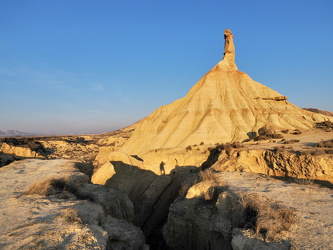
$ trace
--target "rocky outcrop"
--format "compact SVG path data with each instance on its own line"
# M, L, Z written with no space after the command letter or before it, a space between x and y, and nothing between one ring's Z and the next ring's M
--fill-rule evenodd
M144 236L141 230L130 222L133 218L134 212L132 203L124 192L103 186L91 184L88 176L80 172L77 168L75 162L67 160L41 160L32 159L15 162L0 169L1 185L0 208L1 214L6 215L0 217L0 249L44 249L48 248L71 249L146 249ZM50 185L55 185L52 192L44 192L45 188L50 188ZM30 186L29 192L25 193ZM58 182L51 180L59 180Z
M139 167L139 168L149 170L158 175L166 174L170 174L174 168L182 166L193 166L198 167L207 159L209 152L206 145L191 145L186 148L175 148L159 149L147 152L147 153L139 157L133 155L129 155L121 151L113 151L113 149L109 147L100 147L99 152L95 159L96 171L93 176L92 182L100 184L104 184L106 178L111 178L114 172L108 170L113 169L108 167L112 161L121 161L125 163Z
M291 249L291 245L286 242L266 242L260 239L258 239L258 236L254 234L251 230L241 229L237 228L232 231L233 233L231 244L233 250L255 249L266 250L287 250Z
M333 155L329 154L318 155L304 154L299 154L286 151L262 150L246 150L234 150L228 154L226 151L222 151L217 160L212 166L211 168L217 171L231 171L258 173L270 176L285 177L301 180L312 180L329 186L333 186Z
M121 250L126 249L135 250L140 249L145 250L149 250L149 246L145 244L145 239L143 234L139 227L134 227L132 224L125 220L121 220L108 216L106 220L104 225L104 229L108 232L109 237L109 241L108 245L110 249Z
M89 136L56 136L52 137L26 137L0 138L0 152L7 154L11 154L18 157L33 158L44 158L51 159L58 158L69 159L73 159L84 162L92 162L95 158L98 152L98 147L95 141Z
M0 147L0 151L6 154L10 154L15 156L31 158L44 158L44 156L38 153L30 148L10 145L6 143L2 143Z
M71 159L75 159L81 161L90 162L94 160L98 152L99 148L96 144L91 144L84 141L80 142L65 140L53 140L51 141L41 141L41 144L46 148L50 150L51 152L48 156L48 158L56 158Z

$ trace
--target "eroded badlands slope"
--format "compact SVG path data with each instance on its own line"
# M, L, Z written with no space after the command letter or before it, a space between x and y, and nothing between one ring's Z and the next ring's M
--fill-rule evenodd
M195 84L186 96L168 105L160 107L147 117L143 119L130 138L121 149L128 154L141 156L151 150L163 148L185 147L189 145L204 143L211 144L230 142L240 142L252 138L258 129L266 125L272 125L280 129L297 129L308 130L312 128L316 122L328 120L333 121L333 118L317 113L306 111L288 102L286 97L264 85L252 80L246 73L239 71L235 63L235 49L233 43L233 36L230 30L225 30L225 46L223 59Z

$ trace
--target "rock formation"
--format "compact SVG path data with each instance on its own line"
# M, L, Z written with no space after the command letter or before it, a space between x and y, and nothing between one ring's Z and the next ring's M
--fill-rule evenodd
M226 61L229 66L233 69L238 70L238 69L235 63L235 47L233 41L233 35L230 29L226 29L224 32L225 43L224 46L223 60Z
M333 164L333 155L331 154L314 155L308 154L299 154L281 150L282 151L263 150L265 149L253 150L242 149L240 150L231 150L231 152L222 151L219 155L217 161L212 164L211 168L217 171L226 172L232 172L237 171L263 174L268 176L272 176L292 178L302 181L315 181L329 187L333 187L333 172L332 168Z
M248 139L262 127L266 125L273 125L281 129L295 129L308 130L312 128L315 122L329 120L333 121L332 117L303 110L288 102L285 96L253 80L246 74L238 70L234 60L235 52L232 33L228 28L225 32L225 49L223 59L195 84L186 96L168 105L160 107L147 117L142 120L130 138L121 149L129 155L137 155L141 157L150 150L163 148L186 147L190 145L203 143L210 144L238 141L243 141Z
M7 154L15 155L16 157L29 158L45 158L49 159L56 158L75 159L81 161L91 162L96 156L98 152L99 148L96 142L96 139L93 139L89 136L46 136L44 137L16 137L0 138L0 152Z

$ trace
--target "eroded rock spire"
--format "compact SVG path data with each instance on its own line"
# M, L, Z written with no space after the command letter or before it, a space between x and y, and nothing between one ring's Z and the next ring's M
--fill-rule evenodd
M233 41L233 35L230 29L225 29L224 34L225 41L224 48L223 61L225 61L228 65L237 70L237 67L235 63L235 47Z

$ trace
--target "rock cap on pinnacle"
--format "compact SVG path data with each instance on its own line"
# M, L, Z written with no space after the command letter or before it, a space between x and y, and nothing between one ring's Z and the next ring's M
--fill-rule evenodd
M230 29L225 29L224 32L224 40L225 38L224 49L223 58L221 62L219 64L225 68L227 67L229 71L230 70L238 70L238 69L235 63L235 47L233 41L233 35Z

